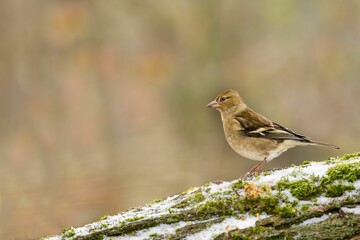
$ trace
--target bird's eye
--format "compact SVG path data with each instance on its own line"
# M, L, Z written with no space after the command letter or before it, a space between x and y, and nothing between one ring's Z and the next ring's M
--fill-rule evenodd
M228 99L227 97L223 96L221 98L220 96L220 100L219 98L220 102L224 102L227 98Z

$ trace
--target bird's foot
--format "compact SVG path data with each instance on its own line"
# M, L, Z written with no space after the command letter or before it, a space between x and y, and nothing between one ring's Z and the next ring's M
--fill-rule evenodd
M266 160L265 158L264 160L255 165L255 166L242 177L243 180L249 180L251 179L258 174L259 174L265 171L262 167L262 165Z
M262 170L258 170L260 171L250 171L246 173L246 174L241 177L242 180L250 180L262 172L264 171Z
M254 176L255 178L256 173L251 173L250 171L248 172L240 178L245 181L251 180Z

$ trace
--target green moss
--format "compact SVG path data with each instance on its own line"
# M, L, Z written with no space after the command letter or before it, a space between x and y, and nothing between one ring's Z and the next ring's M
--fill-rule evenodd
M235 240L249 240L252 239L248 237L243 235L237 234L236 233L232 235L230 239Z
M269 175L273 172L269 171L265 171L267 172L263 172L262 175L265 176Z
M75 235L75 230L72 226L71 228L64 228L62 234L61 233L62 237L64 237L69 238Z
M135 216L135 217L128 219L125 220L125 222L133 222L144 218L144 216Z
M294 217L296 216L298 211L297 210L295 207L290 204L287 204L283 206L276 206L275 211L275 213L279 214L281 217L288 218Z
M168 224L175 223L181 221L181 218L179 214L172 214L167 217L165 222Z
M302 174L302 170L303 169L299 168L294 170L289 174L289 176L296 177L297 177L297 176Z
M315 182L319 182L320 179L319 176L315 176L313 173L309 178L310 181Z
M95 235L90 238L87 239L89 240L103 240L104 239L104 235L102 234L97 234Z
M303 161L302 165L306 165L311 164L311 161Z
M211 196L212 200L210 200L202 204L195 209L194 210L196 214L204 218L211 216L220 214L224 216L234 215L248 211L254 214L265 212L269 214L275 213L275 208L279 205L279 201L278 197L270 194L264 195L270 190L268 186L265 185L255 189L254 188L255 194L254 196L250 191L248 196L243 197L239 198L239 196L230 191L231 197L227 196L225 198L223 194L216 194ZM240 184L240 181L235 183Z
M117 224L118 228L122 228L125 224L125 221L124 221L122 222L121 222Z
M253 234L258 234L264 231L264 227L260 226L256 226L258 227L249 227L249 232Z
M360 156L360 152L353 152L355 153L347 154L346 154L339 158L342 160L347 160L351 158L358 157Z
M265 212L269 214L273 213L277 205L278 207L279 201L279 199L273 196L266 196L261 198L259 204L257 208L259 210L259 214L261 212Z
M258 186L259 189L264 192L269 192L271 189L268 185L264 184L262 184Z
M233 213L233 211L230 206L231 206L231 202L228 201L228 199L220 199L220 198L216 200L211 200L200 206L196 209L197 214L206 215L213 215L217 213L221 213L224 215L232 215Z
M100 220L101 221L108 219L109 216L107 215L105 215L101 217Z
M329 168L327 172L328 177L322 181L323 183L326 179L326 182L332 182L336 180L346 180L350 182L354 182L356 180L360 178L360 163L356 162L354 163L342 163Z
M190 187L189 189L183 192L183 194L187 194L192 192L196 189L198 188L196 187Z
M172 207L175 208L183 208L188 207L195 204L199 203L205 200L205 196L200 192L194 193L196 194L191 195L187 198L182 201L174 206Z
M252 198L246 198L241 202L244 204L244 208L252 213L257 213L266 212L267 214L271 214L275 213L275 209L278 205L280 200L276 197L271 195L265 195L267 196Z
M231 190L227 190L222 192L221 195L226 196L230 196L234 194L234 189L232 188Z
M151 234L149 236L153 238L158 237L160 235L156 233Z
M283 178L285 179L281 179L276 185L276 189L277 188L280 190L289 189L292 195L297 198L301 200L306 200L318 195L321 193L321 188L315 185L314 182L303 179L290 182L287 178Z
M193 197L193 201L194 203L198 203L204 201L205 199L204 195L200 192L198 193L196 193Z
M234 183L233 183L232 187L235 189L243 189L245 185L243 181L243 180L240 179L238 180Z
M106 228L110 225L106 223L102 223L104 224L101 224L100 228L102 229L105 228Z
M212 199L216 199L224 197L223 196L223 194L219 192L215 192L213 193L212 193L208 196Z
M163 199L158 198L160 199L155 199L149 202L148 204L151 204L149 205L153 204L158 203L163 201Z
M320 180L319 182L321 187L325 187L330 184L331 184L332 180L328 179L330 178L326 176L323 176Z
M309 209L311 205L309 204L302 204L301 207L301 211L307 211Z
M188 206L189 206L189 201L186 199L177 204L172 207L174 208L184 208Z
M342 196L345 191L348 191L353 190L356 188L352 185L348 185L336 184L331 184L326 190L326 197L337 197Z

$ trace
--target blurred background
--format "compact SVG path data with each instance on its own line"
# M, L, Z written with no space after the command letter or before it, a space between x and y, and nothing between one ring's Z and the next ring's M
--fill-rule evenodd
M237 1L233 0L218 1L114 0L101 1L91 0L14 0L0 2L0 239L31 239L61 232L61 227L78 226L98 220L102 215L111 215L130 208L143 205L152 200L181 192L191 187L220 179L231 180L238 178L256 163L234 153L224 139L219 112L204 107L222 90L229 88L238 90L249 106L273 120L314 139L340 145L342 150L311 147L291 149L267 165L268 169L287 166L307 160L319 160L359 150L360 120L359 104L360 100L360 1L322 1L302 0Z

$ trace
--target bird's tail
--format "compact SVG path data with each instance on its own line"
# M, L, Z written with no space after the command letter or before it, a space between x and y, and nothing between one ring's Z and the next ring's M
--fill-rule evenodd
M339 149L341 148L337 146L332 144L320 142L309 140L309 143L313 145L323 146L330 147L335 149Z

